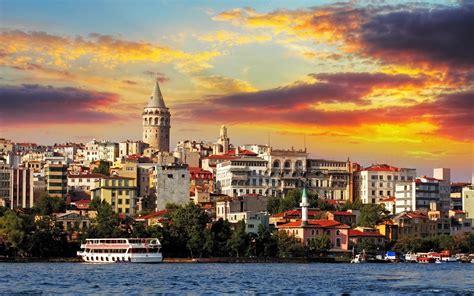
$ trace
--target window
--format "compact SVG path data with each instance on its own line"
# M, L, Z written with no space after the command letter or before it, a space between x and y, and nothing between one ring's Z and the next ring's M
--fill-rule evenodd
M173 178L173 174L168 174L168 176L167 174L168 178L172 179Z
M379 192L379 196L383 196L383 190L380 190Z
M123 202L123 200L122 199L118 199L118 203L120 206Z

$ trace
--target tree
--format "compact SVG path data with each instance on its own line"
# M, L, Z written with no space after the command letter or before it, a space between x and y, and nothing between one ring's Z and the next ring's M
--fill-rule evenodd
M44 215L50 215L53 213L60 213L65 212L66 208L66 204L64 200L62 198L58 198L52 197L47 194L43 194L35 205L34 208L39 214Z
M269 230L262 225L260 225L258 231L256 239L256 253L255 255L259 257L276 257L278 251L278 247L276 239Z
M245 222L242 220L236 224L235 229L229 241L228 242L228 246L230 250L231 254L235 255L237 257L244 255L249 245L249 238L246 232L246 226Z
M326 235L321 235L323 236L313 238L309 241L309 245L308 246L309 250L314 252L315 253L322 253L327 252L330 248L331 250L332 244L330 238Z
M364 204L361 209L359 221L358 225L360 226L367 227L374 227L377 223L381 221L385 214L384 212L384 208L382 205L372 204Z
M97 238L102 238L119 237L128 236L128 234L122 230L121 226L121 222L118 214L113 211L112 206L105 201L99 203L96 201L94 206L97 212L96 216L93 220L91 225L85 234L86 237Z
M281 201L281 197L274 196L270 196L267 200L267 211L272 215L277 213L280 211Z
M110 162L102 160L100 160L98 167L97 167L93 169L93 173L98 173L106 176L110 176L110 171L109 171L111 164Z
M208 235L206 236L208 244L206 248L212 256L220 257L224 257L229 256L228 242L232 235L232 230L228 221L221 218L213 223L210 230Z
M0 235L3 239L5 244L6 251L11 254L16 255L22 248L26 234L23 228L24 224L23 219L18 216L12 211L8 210L0 219Z
M278 251L277 255L282 258L295 257L301 257L305 255L305 249L297 239L293 237L288 235L285 231L277 231L276 236Z
M180 206L170 213L171 223L166 224L163 234L165 239L167 239L163 245L163 250L164 250L170 247L174 248L173 250L180 250L180 246L185 246L185 250L181 249L180 256L187 255L191 257L202 257L205 253L205 241L206 243L205 229L209 220L209 216L204 211L204 210L192 203L190 203L184 206Z

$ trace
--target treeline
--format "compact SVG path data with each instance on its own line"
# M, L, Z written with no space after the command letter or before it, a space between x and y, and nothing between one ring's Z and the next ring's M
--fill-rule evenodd
M283 232L271 231L262 227L258 228L258 233L247 233L245 223L241 221L232 227L230 223L221 219L213 222L206 211L192 203L182 206L168 205L168 219L160 225L146 227L141 223L128 224L121 220L118 215L113 212L109 204L93 201L93 207L97 209L97 217L89 229L84 233L84 237L156 237L160 240L164 257L183 258L228 257L300 257L317 255L328 250L331 246L329 238L324 236L320 239L313 240L309 247L302 246L299 241Z
M43 215L42 213L51 211L57 206L62 207L62 205L52 200L47 202L46 198L42 198L44 207L38 207L29 213L16 212L0 206L0 256L4 256L13 257L17 256L26 257L40 257L44 258L55 257L68 257L75 256L78 246L78 242L69 242L67 238L67 233L64 232L62 228L57 226L49 214Z
M471 232L469 235L459 235L455 236L447 235L438 235L426 237L409 237L400 239L393 243L393 250L404 253L409 252L431 252L429 251L439 252L444 250L448 250L454 253L474 253L474 233Z

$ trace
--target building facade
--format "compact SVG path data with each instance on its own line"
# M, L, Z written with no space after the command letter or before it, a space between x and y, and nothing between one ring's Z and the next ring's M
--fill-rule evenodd
M394 196L396 189L396 183L407 181L414 181L416 177L416 169L403 168L399 168L383 164L377 164L358 171L354 173L354 199L360 199L365 204L371 203L372 204L377 204L387 197Z
M47 194L52 197L65 198L67 194L67 171L68 167L66 164L58 163L49 163L44 166L45 176L46 176Z
M136 206L136 179L118 176L112 176L110 177L104 177L95 181L95 187L92 191L92 197L97 198L110 204L115 212L120 214L134 215Z
M186 165L172 164L174 165L155 165L154 171L152 177L152 183L155 189L156 195L156 211L164 209L167 203L185 204L190 201L190 192L189 194L190 178L188 168Z

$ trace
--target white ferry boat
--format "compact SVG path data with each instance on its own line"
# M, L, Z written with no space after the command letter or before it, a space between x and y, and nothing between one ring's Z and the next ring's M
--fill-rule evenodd
M82 257L85 262L94 263L111 263L120 262L143 263L157 263L163 261L162 253L160 252L161 244L157 238L109 238L107 239L86 239L85 243L81 245L81 251L77 252L78 256Z

